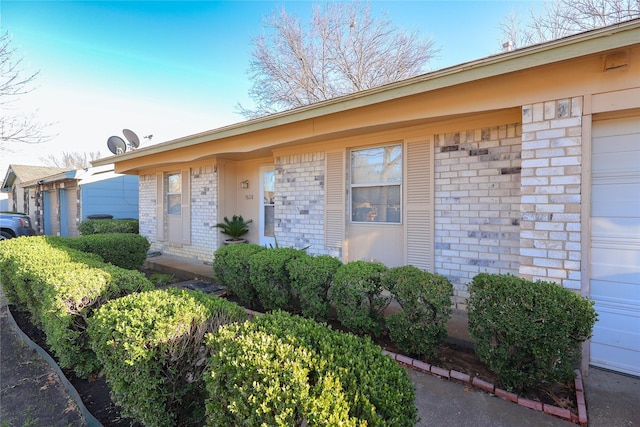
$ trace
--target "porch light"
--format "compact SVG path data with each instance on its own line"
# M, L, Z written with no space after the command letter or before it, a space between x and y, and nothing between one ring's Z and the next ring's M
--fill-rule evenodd
M242 189L248 189L249 187L249 181L247 180L242 180L240 184Z

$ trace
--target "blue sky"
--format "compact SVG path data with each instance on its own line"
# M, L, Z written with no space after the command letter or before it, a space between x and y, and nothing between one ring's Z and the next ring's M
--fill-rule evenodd
M13 145L13 153L1 152L0 175L4 176L8 163L42 164L41 158L64 151L100 151L104 157L110 154L106 146L107 138L112 135L122 136L122 128L132 129L138 134L144 146L242 121L234 109L238 102L251 107L248 91L251 83L246 75L252 49L251 38L261 33L263 18L281 6L303 17L310 15L312 3L305 1L235 1L225 2L203 1L187 2L73 1L22 1L0 0L0 27L11 34L28 71L40 71L37 90L25 96L17 107L27 112L37 110L40 120L55 123L53 130L57 135L51 142L34 146ZM441 53L429 66L432 71L498 53L501 45L499 24L512 11L524 16L534 1L372 1L374 13L386 11L393 24L408 30L418 30L424 37L433 39ZM143 135L154 135L150 143Z

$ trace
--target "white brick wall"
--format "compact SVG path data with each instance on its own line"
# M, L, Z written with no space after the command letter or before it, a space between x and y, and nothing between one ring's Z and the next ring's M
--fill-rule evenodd
M581 135L582 97L522 106L522 184L521 253L519 274L529 280L547 280L554 281L570 289L580 289L581 229L580 215L581 207L582 140Z
M275 210L276 223L275 228L276 236L279 246L301 248L309 246L307 252L311 254L324 254L337 255L327 251L324 245L324 194L325 152L317 152L294 155L276 157L275 162L276 177L275 182L276 191Z
M217 231L211 227L216 224L217 206L217 180L213 165L192 168L190 174L191 190L191 245L173 245L157 241L157 216L156 212L157 194L157 179L155 174L140 176L139 184L140 198L139 212L140 224L140 234L145 235L151 243L151 249L160 251L167 254L197 259L206 262L212 262L213 253L217 247Z
M519 269L520 209L520 166L521 128L519 123L436 135L434 139L435 143L435 271L449 278L454 285L454 305L459 308L465 308L466 299L469 295L467 285L475 275L481 272L517 274Z
M161 250L157 244L156 209L157 197L156 193L157 191L156 174L144 175L139 176L139 233L147 238L151 244L151 250Z

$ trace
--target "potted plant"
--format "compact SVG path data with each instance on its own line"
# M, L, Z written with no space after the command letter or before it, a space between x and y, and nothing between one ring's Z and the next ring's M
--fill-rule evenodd
M215 227L219 228L222 233L231 237L225 240L225 244L241 243L245 243L247 239L241 238L249 232L248 224L252 223L252 220L247 220L245 221L242 215L233 215L232 220L225 216L223 222L216 224Z

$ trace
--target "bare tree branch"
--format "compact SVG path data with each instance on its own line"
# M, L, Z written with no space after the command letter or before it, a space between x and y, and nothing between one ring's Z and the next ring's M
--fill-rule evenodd
M51 155L40 159L47 165L58 167L79 169L83 169L91 166L91 162L100 158L101 156L99 152L86 152L82 153L78 152L63 152L59 156Z
M568 36L577 33L622 22L640 17L640 0L552 0L544 3L543 9L539 11L531 10L527 22L523 25L520 19L511 13L500 26L502 32L503 42L511 42L513 47L522 47Z
M11 46L11 38L8 32L0 34L0 151L11 151L8 143L14 142L32 144L46 142L54 137L47 132L53 124L47 123L41 123L36 120L36 112L28 113L17 112L13 106L20 98L36 89L34 84L39 72L24 74L23 69L23 57L16 58L17 50Z
M253 40L254 47L249 69L249 74L253 82L248 95L255 101L256 109L250 110L238 105L238 111L248 119L317 102L379 86L423 73L428 62L438 52L433 41L422 39L417 32L408 33L394 26L385 14L379 18L372 16L369 4L357 2L334 3L329 1L321 6L314 5L311 20L304 26L297 17L287 13L284 8L264 20L266 32Z

